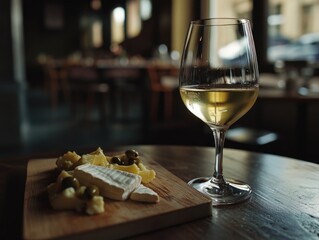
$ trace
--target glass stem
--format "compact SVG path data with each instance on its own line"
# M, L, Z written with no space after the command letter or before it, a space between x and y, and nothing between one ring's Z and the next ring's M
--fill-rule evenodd
M214 137L215 145L215 164L213 176L212 181L217 184L221 186L225 184L227 184L226 183L223 176L223 151L225 139L226 129L220 128L212 128L213 133Z

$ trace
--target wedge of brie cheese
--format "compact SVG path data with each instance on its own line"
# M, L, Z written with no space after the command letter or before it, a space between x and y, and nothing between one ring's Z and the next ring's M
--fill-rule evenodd
M159 195L151 189L141 184L138 188L133 191L130 196L130 199L137 201L143 202L147 202L154 203L159 202Z
M141 183L141 178L139 175L126 172L118 170L106 168L102 166L99 166L88 164L77 166L74 171L74 176L79 180L81 184L86 185L96 185L100 191L100 195L111 199L118 200L126 200L129 196Z

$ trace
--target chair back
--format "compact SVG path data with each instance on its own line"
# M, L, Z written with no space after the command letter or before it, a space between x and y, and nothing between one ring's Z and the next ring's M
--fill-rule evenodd
M147 69L150 82L150 86L151 90L156 91L163 91L171 89L174 89L178 87L178 70L175 66L169 65L162 65L150 64Z

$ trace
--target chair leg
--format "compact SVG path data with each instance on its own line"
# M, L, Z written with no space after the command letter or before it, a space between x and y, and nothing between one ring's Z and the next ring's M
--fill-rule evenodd
M164 114L165 120L167 120L171 119L172 115L172 103L173 105L172 98L172 92L165 92L164 95L164 107L165 105Z
M95 97L95 93L93 92L88 91L87 94L86 106L85 111L85 120L88 121L89 117L89 113L90 113L93 107Z
M107 93L105 93L101 92L99 95L99 104L100 120L101 125L104 125L106 120L107 120L106 106L107 98Z
M71 116L74 116L72 117L76 116L77 109L78 99L78 92L74 90L73 89L70 95L71 96L70 99L70 112Z
M50 80L50 88L49 92L50 91L51 107L52 109L56 109L58 104L58 85L57 81L58 81L56 77L51 77Z
M61 86L63 93L65 102L68 104L70 104L71 99L70 86L69 82L65 73L63 71L61 74Z
M150 117L152 122L156 122L157 121L157 117L159 102L159 94L153 92L151 97L150 112Z

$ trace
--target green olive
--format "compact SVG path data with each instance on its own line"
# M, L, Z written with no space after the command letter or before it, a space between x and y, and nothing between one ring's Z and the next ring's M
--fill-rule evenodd
M115 156L111 158L111 163L115 164L119 164L120 166L121 162L121 159L119 157Z
M138 152L136 150L131 149L129 150L128 150L125 152L125 156L126 155L128 159L133 159L134 160L138 158L139 156Z
M78 180L76 178L72 177L66 177L62 180L61 184L61 188L62 190L72 187L76 190L78 189L80 185Z
M125 155L121 156L121 164L119 165L127 165L125 166L130 165L134 164L134 159L129 158Z
M128 165L126 166L131 165L135 163L133 159L128 158L125 162L126 163L122 162L122 165Z
M138 158L133 161L137 164L141 163L141 162L140 158Z
M84 192L83 194L83 198L90 200L91 199L95 196L98 196L100 194L99 189L97 186L93 185L92 185L88 187L87 187Z

